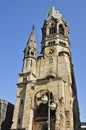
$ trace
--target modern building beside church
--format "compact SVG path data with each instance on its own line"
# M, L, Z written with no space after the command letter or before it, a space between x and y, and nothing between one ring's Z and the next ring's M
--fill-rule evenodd
M41 51L39 55L37 57L37 53L38 51L36 45L36 39L33 26L31 33L24 50L24 54L23 65L22 70L19 75L19 79L17 85L18 89L17 90L17 94L16 101L13 118L13 124L11 128L11 130L81 130L80 116L77 95L77 90L75 80L73 67L71 53L70 48L69 29L67 21L65 21L61 14L53 7L48 10L48 13L46 18L45 18L42 29Z
M3 99L0 99L0 130L9 130L11 127L12 123L12 119L13 115L14 105L10 103Z

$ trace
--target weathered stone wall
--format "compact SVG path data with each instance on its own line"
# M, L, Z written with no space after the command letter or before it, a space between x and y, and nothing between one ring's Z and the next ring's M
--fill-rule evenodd
M12 119L13 115L14 105L2 99L0 99L0 130L9 130L11 127L12 123Z

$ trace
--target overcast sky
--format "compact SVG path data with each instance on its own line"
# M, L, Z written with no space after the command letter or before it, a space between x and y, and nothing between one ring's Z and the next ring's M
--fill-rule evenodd
M47 10L53 6L63 15L64 19L68 21L70 32L71 49L73 62L75 73L75 77L77 86L78 98L79 102L80 112L81 121L86 121L86 0L0 0L0 98L4 99L14 104L16 99L16 95L17 87L16 85L18 81L18 74L21 72L23 60L23 51L27 42L29 36L32 28L33 23L35 26L35 31L37 43L37 46L40 53L41 32L41 28L43 24L45 17L46 19Z

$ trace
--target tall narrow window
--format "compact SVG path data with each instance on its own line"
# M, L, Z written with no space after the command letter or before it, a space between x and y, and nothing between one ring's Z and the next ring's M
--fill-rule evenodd
M54 26L55 27L50 27L49 30L49 34L53 34L56 33L56 27Z
M28 47L27 56L29 56L29 49Z
M20 105L24 104L23 103L23 99L21 99Z
M25 83L27 81L27 77L23 77L23 82Z
M30 65L32 68L32 59Z
M18 118L18 124L20 124L21 120L22 119Z
M64 35L64 29L62 24L60 24L59 27L59 33L63 35Z
M55 45L55 41L50 41L52 42L48 42L48 45Z
M34 56L34 52L32 51L31 50L31 55Z
M28 50L27 55L29 55L29 51Z

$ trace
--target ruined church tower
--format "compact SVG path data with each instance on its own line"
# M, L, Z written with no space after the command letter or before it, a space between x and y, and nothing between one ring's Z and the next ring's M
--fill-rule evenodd
M37 53L36 40L34 30L34 26L33 28L24 50L24 55L22 71L19 75L19 79L17 84L18 90L17 88L17 93L15 106L13 120L13 124L11 130L80 130L79 108L78 105L77 93L75 81L73 68L70 47L69 30L67 22L63 19L62 15L53 7L48 10L48 13L43 25L42 30L41 51L39 56L37 58Z

